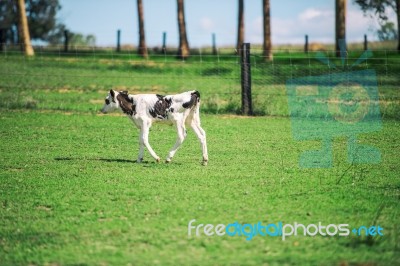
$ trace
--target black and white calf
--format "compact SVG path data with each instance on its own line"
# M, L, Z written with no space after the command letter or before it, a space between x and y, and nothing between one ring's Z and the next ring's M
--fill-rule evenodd
M176 126L177 136L177 141L169 153L166 159L167 163L171 161L176 152L186 137L186 125L190 125L200 141L203 155L203 164L206 165L208 161L208 157L205 131L201 128L199 112L200 104L200 93L197 91L190 91L179 94L162 96L157 94L142 94L132 95L125 91L119 91L110 90L105 100L105 104L100 112L107 113L114 110L119 109L129 117L140 131L139 139L140 147L137 162L143 161L144 145L153 158L158 162L160 158L154 151L150 145L148 140L149 130L153 122L160 121L167 121L171 122Z

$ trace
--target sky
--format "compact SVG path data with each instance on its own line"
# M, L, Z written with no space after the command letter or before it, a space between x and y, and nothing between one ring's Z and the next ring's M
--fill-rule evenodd
M62 7L57 17L73 32L86 34L92 34L96 36L96 46L115 46L117 29L121 29L121 44L138 45L138 21L136 0L59 0ZM270 0L271 16L271 36L273 44L304 44L304 36L308 33L310 42L334 43L334 0ZM237 36L237 26L238 0L185 0L185 14L188 38L191 47L202 47L211 45L212 33L216 33L216 39L218 47L235 45ZM148 47L162 46L162 33L167 31L167 46L178 46L177 4L175 0L143 0L146 41ZM347 8L346 33L348 42L361 42L367 33L369 40L377 40L374 32L377 28L376 19L364 15L358 6L354 4L352 0L347 0ZM262 0L244 0L245 30L245 42L256 44L262 44Z

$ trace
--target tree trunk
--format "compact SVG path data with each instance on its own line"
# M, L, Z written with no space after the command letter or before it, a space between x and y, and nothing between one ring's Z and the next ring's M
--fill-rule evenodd
M0 28L0 51L4 51L4 47L6 42L6 29Z
M145 40L144 21L143 7L142 0L137 0L138 19L139 21L139 41L138 54L142 56L147 58L148 56L148 54Z
M20 39L22 42L22 48L25 55L29 56L33 56L34 52L32 46L31 46L29 30L26 14L25 8L25 4L24 0L17 0L18 17L18 21L19 27L18 25Z
M263 49L263 53L265 60L270 61L273 59L272 50L271 35L270 14L270 0L263 0Z
M335 23L336 27L335 32L335 37L336 47L335 45L336 52L336 56L340 58L340 51L339 40L345 40L346 38L346 24L345 20L346 16L346 0L336 0L335 3L335 7L336 18Z
M184 10L184 0L177 0L178 8L178 17L179 37L179 46L178 57L182 59L188 58L190 54L188 41L187 38L185 21Z
M242 48L242 44L244 43L244 0L239 0L238 20L238 26L237 45L237 51L239 55Z
M398 44L397 51L400 52L400 0L396 0L396 9L397 17L397 21L398 37L397 35L398 39Z

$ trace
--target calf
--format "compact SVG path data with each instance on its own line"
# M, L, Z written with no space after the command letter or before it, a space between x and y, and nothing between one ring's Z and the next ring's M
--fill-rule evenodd
M143 160L144 146L145 146L153 158L159 163L160 157L156 154L150 145L148 140L149 130L153 122L162 121L167 121L171 122L175 125L177 133L177 139L175 144L169 153L166 159L167 163L171 162L174 155L185 139L187 134L185 125L190 125L201 143L203 158L203 165L207 165L208 157L205 131L201 128L199 112L200 104L200 93L197 91L190 91L179 94L163 96L156 94L140 94L134 95L130 94L126 91L119 91L110 90L105 100L105 104L101 110L102 113L107 113L114 110L119 109L129 117L140 131L139 139L140 147L137 162L139 163Z

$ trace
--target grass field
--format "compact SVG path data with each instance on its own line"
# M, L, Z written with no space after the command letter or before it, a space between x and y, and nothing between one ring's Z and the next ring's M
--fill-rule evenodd
M347 138L335 138L333 144L333 167L324 169L304 169L299 167L299 156L302 151L319 148L320 141L295 141L292 135L290 118L283 116L240 117L233 114L212 114L206 100L203 107L210 112L202 114L202 124L207 133L210 158L208 167L201 166L201 150L192 131L171 164L155 163L146 152L144 164L136 164L138 132L123 115L98 115L108 86L124 87L134 91L173 92L186 89L185 81L193 78L189 85L200 82L202 97L212 99L211 94L225 95L225 89L233 91L238 87L235 67L224 74L224 79L204 77L203 67L187 69L188 79L178 80L175 73L182 68L167 68L168 74L158 76L154 73L140 83L140 74L119 68L116 60L109 70L107 61L64 59L42 57L29 61L21 57L8 57L0 61L0 124L0 218L0 265L179 265L183 264L206 265L396 265L400 264L400 178L400 123L394 114L383 119L381 131L360 135L360 142L380 148L383 160L378 164L351 164L347 162ZM250 242L243 237L188 236L188 222L194 218L198 224L258 223L312 223L335 224L346 223L353 227L379 225L384 228L384 236L369 237L351 235L347 237L292 236L283 241L278 237L255 236ZM160 156L165 157L176 139L173 127L156 124L150 132L150 142ZM390 99L397 109L398 86L394 84L384 88L380 100ZM276 112L287 112L286 94L281 89L282 101L275 107ZM152 62L139 63L141 71L154 71ZM219 100L227 101L229 95ZM284 88L284 83L275 83Z
M103 99L110 88L126 90L132 93L151 92L164 94L175 93L191 89L196 89L202 92L203 112L216 114L227 113L239 113L241 104L240 59L232 50L225 50L220 56L201 55L195 54L186 61L177 60L174 55L152 54L149 59L144 60L131 51L116 53L111 50L103 51L72 51L66 54L56 51L43 51L38 49L36 57L32 59L20 56L19 52L11 51L0 55L1 91L0 107L13 109L18 108L48 109L68 111L97 111L99 107L99 98ZM336 69L316 60L317 52L309 53L285 51L275 54L273 62L264 62L257 49L251 58L252 70L252 90L254 111L256 115L289 116L287 104L286 84L289 79L301 77L327 75L334 73L371 69L376 71L382 115L389 118L400 119L400 99L398 91L400 80L400 56L394 51L373 51L373 57L351 68L363 51L352 51L345 63L346 67L342 68L340 59L334 58L332 52L323 53L330 59L330 64L337 64Z

